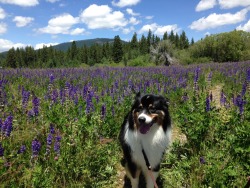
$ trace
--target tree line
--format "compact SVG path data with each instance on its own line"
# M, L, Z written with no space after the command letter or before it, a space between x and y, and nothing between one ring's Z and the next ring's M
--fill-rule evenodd
M140 39L138 39L137 32L133 34L131 41L127 42L121 40L119 35L115 36L113 42L107 42L103 44L99 44L97 43L89 47L85 45L81 47L77 47L76 43L77 42L73 41L70 48L66 52L54 49L53 46L43 46L43 48L36 50L31 46L28 46L24 48L12 48L7 52L6 56L0 60L0 65L4 67L19 68L23 68L27 67L32 68L42 68L65 67L74 67L83 65L92 66L98 64L104 64L108 65L114 63L124 63L126 66L129 61L137 58L137 57L146 55L150 53L150 47L155 45L164 40L169 40L176 45L177 48L181 49L185 49L189 47L189 42L184 31L179 35L177 33L175 34L172 30L168 35L167 31L162 38L155 35L149 30L147 36L142 35Z
M242 31L235 31L208 36L194 43L193 37L190 42L183 30L180 34L172 32L168 33L165 33L162 38L155 35L149 30L147 35L141 35L140 39L135 32L130 41L126 42L120 39L119 35L115 36L113 42L108 42L101 44L96 43L93 45L88 47L84 45L78 48L75 41L73 41L67 51L62 51L54 49L53 46L48 47L44 45L42 49L35 50L31 45L24 48L11 48L7 53L5 57L0 59L0 66L15 68L23 68L27 67L32 68L43 68L66 67L92 66L101 65L113 65L118 63L130 66L142 66L146 63L152 63L152 65L169 65L173 59L178 63L183 64L210 62L231 62L249 60L250 58L250 33Z

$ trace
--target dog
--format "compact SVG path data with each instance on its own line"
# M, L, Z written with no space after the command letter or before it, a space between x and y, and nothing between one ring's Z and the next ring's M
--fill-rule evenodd
M163 156L166 150L169 146L171 142L171 120L168 108L169 103L167 99L160 95L147 94L142 96L139 91L136 95L134 103L129 113L125 117L121 129L119 136L119 140L123 151L124 167L125 165L126 175L130 180L132 188L138 188L139 182L139 177L142 171L145 178L147 188L153 188L156 180L159 174L160 166Z

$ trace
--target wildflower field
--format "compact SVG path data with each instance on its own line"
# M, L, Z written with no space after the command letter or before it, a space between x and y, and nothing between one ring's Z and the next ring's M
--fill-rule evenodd
M176 188L185 187L244 187L247 183L250 172L250 62L235 62L237 63L205 64L186 66L153 67L134 68L130 67L118 68L113 67L97 68L43 69L0 69L0 187L122 187L121 175L122 168L120 162L122 156L117 137L125 115L130 109L135 95L134 91L145 93L160 94L170 99L170 112L175 133L170 151L164 157L158 182L161 187L172 187ZM178 135L184 135L186 139L178 139Z

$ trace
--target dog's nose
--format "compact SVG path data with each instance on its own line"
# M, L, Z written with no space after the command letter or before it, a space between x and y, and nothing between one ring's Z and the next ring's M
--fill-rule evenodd
M140 123L145 123L146 122L146 118L144 117L139 117L138 119Z

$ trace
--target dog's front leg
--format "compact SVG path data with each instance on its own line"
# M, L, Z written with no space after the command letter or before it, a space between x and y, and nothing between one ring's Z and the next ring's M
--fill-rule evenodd
M126 171L126 175L130 180L132 187L133 188L138 188L139 182L139 178L141 171L141 170L137 168L135 164L132 163L132 164L127 163L125 167ZM131 170L132 165L133 167Z
M147 170L145 174L146 180L146 184L147 186L145 187L150 188L154 188L154 186L156 182L156 180L159 174L159 171L155 172L157 171L149 171Z

